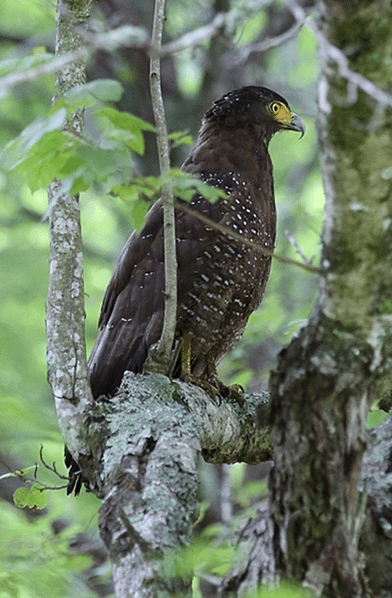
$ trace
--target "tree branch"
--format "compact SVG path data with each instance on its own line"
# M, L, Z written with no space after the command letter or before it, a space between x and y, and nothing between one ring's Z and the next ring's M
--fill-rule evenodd
M231 15L230 11L229 13L220 13L215 16L211 23L198 29L187 33L178 39L162 46L160 55L162 57L179 52L190 47L196 47L216 36L223 30Z
M260 253L271 257L282 263L293 265L312 273L324 275L326 274L326 270L312 265L307 261L303 263L278 254L263 247L259 244L251 241L245 238L231 229L217 222L212 220L203 214L192 209L191 207L184 203L176 202L176 208L181 210L192 216L210 227L219 231L223 234L239 241L245 245Z
M301 18L298 18L292 27L291 27L286 31L281 34L274 37L262 40L262 41L251 44L237 51L232 57L231 61L233 65L239 65L246 62L252 54L262 53L285 44L296 36L305 23L305 15Z
M75 49L59 53L50 61L24 71L11 73L0 78L0 98L5 96L14 86L32 81L44 76L59 72L72 63L84 62L92 55L99 50L103 49L108 50L113 50L119 47L126 47L147 48L149 44L149 40L146 32L141 28L132 25L126 25L102 34L83 36L83 44L78 44ZM78 29L80 35L82 31Z
M343 51L329 42L327 37L313 20L308 19L304 8L298 4L295 0L284 0L287 6L297 21L303 23L313 31L318 43L320 56L323 61L326 68L329 62L335 64L338 68L340 76L346 80L350 85L347 89L347 101L348 105L354 104L357 100L358 89L360 89L368 95L384 106L392 107L392 95L382 90L368 78L350 68L349 58L345 55ZM329 114L331 110L331 106L326 99L325 90L326 92L325 80L320 80L320 93L322 94L320 104L320 109Z
M165 0L155 0L155 4L150 61L150 84L152 104L155 120L160 169L162 179L161 198L163 207L165 290L165 303L163 327L157 350L151 351L146 365L148 370L166 373L170 355L174 340L177 312L177 267L175 229L175 217L172 180L167 177L170 170L169 146L161 86L160 67L160 58L165 6Z
M93 408L88 428L91 435L91 443L102 448L103 453L94 474L102 481L103 506L100 513L100 532L111 554L116 598L155 598L158 594L164 598L174 595L184 596L190 589L190 580L167 575L168 567L164 564L174 559L173 554L190 541L193 521L197 511L197 457L200 450L207 461L216 463L240 461L254 463L271 458L271 448L268 430L269 405L265 395L247 396L243 407L234 402L217 403L200 388L178 381L171 381L161 374L138 375L127 372L116 396L111 399L109 410L106 400L98 401Z
M92 399L86 366L86 357L84 327L84 295L83 262L79 200L77 196L73 197L62 191L60 181L54 181L48 191L49 204L50 252L50 270L46 318L48 379L53 391L60 428L71 453L77 457L79 453L90 453L84 437L84 430L87 406L92 403ZM56 54L60 55L67 51L76 52L81 46L80 28L85 27L93 0L84 0L74 9L75 3L71 3L66 0L58 0L56 18ZM85 79L84 61L68 63L57 73L56 82L60 93L64 93L69 89L83 83ZM83 126L83 112L78 110L67 125L80 133Z

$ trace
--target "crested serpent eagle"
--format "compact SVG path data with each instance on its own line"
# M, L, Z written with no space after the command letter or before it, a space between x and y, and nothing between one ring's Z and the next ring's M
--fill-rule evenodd
M203 118L198 138L182 168L185 172L194 174L207 184L225 190L226 196L213 203L196 193L187 207L220 225L221 229L207 225L188 211L181 210L181 201L176 202L176 234L178 302L175 336L177 340L190 339L189 362L191 379L203 381L220 389L216 374L216 363L239 339L250 315L261 302L269 275L276 230L276 217L272 168L268 145L273 135L280 130L298 131L303 135L305 129L302 120L292 112L286 100L274 91L258 86L247 86L230 92L214 102ZM159 341L162 329L164 313L164 267L162 206L158 201L148 212L145 225L140 233L133 232L122 250L104 297L99 323L100 330L88 362L93 396L113 395L120 384L125 370L142 373L150 347ZM180 357L174 367L174 376L181 375Z

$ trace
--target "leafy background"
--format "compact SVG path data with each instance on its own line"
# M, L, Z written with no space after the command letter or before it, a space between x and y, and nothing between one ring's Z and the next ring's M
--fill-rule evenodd
M55 87L53 75L14 87L11 93L0 95L0 148L6 148L0 163L0 255L2 278L0 297L1 358L0 363L0 476L39 463L42 444L44 460L64 475L63 445L46 376L45 349L45 302L48 279L48 237L46 180L57 163L62 135L57 129L52 137L44 137L50 118L61 118L51 107ZM219 10L230 11L225 35L165 59L162 64L164 93L169 132L180 131L195 138L203 112L222 93L245 84L263 84L281 93L306 122L307 131L303 140L291 132L276 136L270 146L274 167L279 226L276 253L301 260L284 234L288 229L306 256L318 265L323 204L315 119L318 66L315 39L305 26L285 44L263 52L249 51L254 43L277 36L293 27L294 21L284 2L260 2L244 0L238 2L203 0L167 0L166 42L190 30L190 9L193 29L209 23ZM137 202L137 189L126 187L130 164L143 176L156 176L158 172L154 133L144 132L145 152L141 157L140 134L137 148L132 148L125 138L116 139L117 159L111 173L104 152L112 131L107 116L113 108L131 113L149 123L153 122L148 89L148 58L143 50L123 49L110 54L101 50L88 62L88 80L109 79L120 82L125 92L120 96L117 85L107 84L109 103L99 101L86 112L86 134L92 143L80 146L61 164L70 171L80 165L82 177L73 179L81 194L83 236L85 253L86 329L88 352L94 341L101 300L115 261L133 226L141 222L147 203ZM19 477L0 478L0 530L0 595L31 598L46 595L57 597L110 595L110 569L97 535L99 500L84 491L78 499L65 497L65 490L47 491L48 504L44 510L15 508L11 494L26 483ZM276 354L309 316L317 291L317 276L275 261L263 305L251 317L242 341L220 364L220 374L227 383L241 383L249 392L266 388ZM266 492L265 467L212 468L201 464L201 497L205 510L203 523L198 525L201 541L189 555L189 571L196 569L194 596L201 596L204 573L219 575L225 572L217 566L216 550L205 553L207 541L249 516L259 496ZM0 7L0 76L51 59L54 46L54 3L40 0L3 0ZM92 32L102 32L129 22L151 29L153 2L114 0L97 3L91 23ZM39 118L35 131L44 143L33 146L27 166L19 161L27 154L19 133ZM222 516L222 500L216 491L217 483L223 490L229 479L232 485L229 517ZM54 487L65 483L40 463L37 474L39 481ZM173 166L179 167L189 148L181 143L171 151ZM275 596L303 596L296 588L281 588ZM226 557L219 555L219 563L230 564L233 548L227 548ZM107 193L114 185L120 185L117 197ZM94 110L100 110L101 130ZM38 172L37 163L47 164Z

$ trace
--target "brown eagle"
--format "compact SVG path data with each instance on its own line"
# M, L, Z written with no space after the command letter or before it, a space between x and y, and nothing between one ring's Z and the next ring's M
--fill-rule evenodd
M272 165L267 146L275 133L282 130L299 131L303 136L305 129L302 119L292 113L286 99L268 88L249 86L231 91L216 101L204 115L198 138L182 168L186 172L194 174L207 184L225 190L226 196L213 203L196 193L188 207L220 225L220 229L209 225L182 209L180 200L176 209L176 234L178 302L175 336L178 341L186 336L191 339L189 360L192 377L217 386L216 363L240 338L250 315L261 302L269 275L276 230L276 217ZM164 314L164 267L162 206L157 202L148 213L145 225L140 233L132 233L121 252L104 297L99 323L99 333L88 362L93 396L113 395L121 383L124 371L142 372L150 347L160 339ZM179 363L174 366L174 375L180 375ZM242 239L250 241L253 245L245 244Z

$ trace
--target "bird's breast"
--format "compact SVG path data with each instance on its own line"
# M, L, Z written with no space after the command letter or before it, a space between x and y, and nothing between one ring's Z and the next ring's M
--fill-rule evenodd
M261 302L268 277L275 236L276 220L273 189L266 187L263 195L263 181L253 183L245 180L241 173L231 172L231 187L227 196L212 208L208 205L195 199L195 209L214 216L215 223L205 228L203 234L203 242L198 245L198 252L188 260L186 269L180 268L182 278L179 282L179 316L177 330L179 336L192 329L193 341L193 356L210 353L212 361L220 358L235 342L242 333L250 314ZM178 252L180 259L182 254L180 241Z

